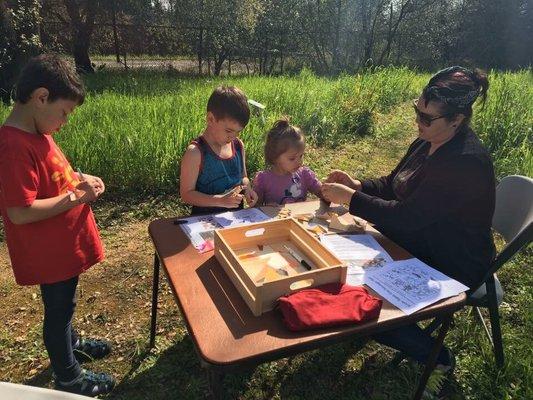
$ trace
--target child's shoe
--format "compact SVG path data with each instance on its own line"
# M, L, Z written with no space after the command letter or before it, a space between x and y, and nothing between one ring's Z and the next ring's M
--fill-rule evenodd
M78 378L71 382L65 383L56 380L55 390L58 390L86 396L93 397L109 393L115 387L115 380L111 375L103 373L96 373L83 369L81 374Z
M74 355L79 362L84 362L91 361L95 359L99 359L104 357L108 355L111 351L111 344L105 340L95 339L88 339L80 338L76 344L73 349Z

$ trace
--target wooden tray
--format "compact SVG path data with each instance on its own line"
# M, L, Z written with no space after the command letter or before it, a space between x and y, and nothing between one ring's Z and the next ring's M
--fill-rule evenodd
M214 236L215 256L255 316L259 315L274 308L278 298L304 288L313 287L328 283L339 282L345 283L347 268L338 258L322 245L318 240L293 218L287 218L257 223L239 227L216 230ZM273 280L271 271L261 275L269 262L265 257L275 258L276 267L288 271L287 275L280 274ZM254 260L249 257L250 249L257 248L262 250L266 247L273 250L275 257L271 257L263 251L258 251L256 270L254 271ZM304 259L312 270L307 270L290 253L287 247ZM246 260L242 257L246 253ZM280 266L285 263L289 266Z

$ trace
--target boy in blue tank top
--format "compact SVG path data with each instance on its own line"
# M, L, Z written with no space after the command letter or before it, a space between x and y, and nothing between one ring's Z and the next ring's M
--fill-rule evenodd
M185 152L181 162L180 185L180 194L183 202L192 205L191 215L200 214L216 213L243 207L243 198L252 208L257 201L257 195L252 188L246 172L244 147L242 142L238 137L249 121L250 112L246 96L241 90L236 87L220 86L214 90L209 99L207 106L206 127L202 135L192 141Z

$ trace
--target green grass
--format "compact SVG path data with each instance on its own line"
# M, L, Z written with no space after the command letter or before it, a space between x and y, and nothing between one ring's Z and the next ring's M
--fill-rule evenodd
M110 188L119 192L173 192L177 185L180 159L187 145L204 127L206 101L213 88L222 83L238 85L252 98L265 104L267 108L263 116L254 118L242 134L248 153L248 169L252 173L263 167L262 152L264 134L273 121L283 115L289 115L294 123L300 125L317 146L339 147L362 136L376 133L376 120L395 106L417 96L429 76L403 68L386 68L355 76L343 76L333 79L318 77L307 69L292 77L246 77L209 79L201 78L187 78L171 72L144 71L128 72L100 72L86 78L89 93L86 103L73 114L69 123L56 138L75 166L104 178ZM513 172L531 175L533 164L531 148L533 117L533 86L531 82L531 70L517 73L492 73L489 100L485 109L477 109L473 125L493 155L499 176ZM4 118L8 108L0 105L0 118Z

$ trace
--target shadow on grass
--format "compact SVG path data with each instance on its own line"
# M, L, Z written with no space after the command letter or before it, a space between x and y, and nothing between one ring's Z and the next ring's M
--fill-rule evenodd
M367 340L355 340L313 351L272 363L266 363L243 372L226 374L220 399L270 399L275 398L297 400L317 399L324 400L334 399L359 400L380 399L399 400L412 398L422 369L413 363L403 362L400 366L388 360L388 354L383 356L381 346L374 351L355 354L366 347ZM134 357L129 370L111 394L105 399L124 400L202 399L207 398L209 391L206 373L201 367L192 342L186 334L182 339L178 341L161 353L153 352L147 349ZM464 399L457 381L453 376L446 384L443 393L445 399ZM43 387L48 386L52 378L51 369L47 368L24 384Z
M114 390L107 398L112 399L125 399L132 400L151 399L155 400L172 399L200 399L205 397L208 387L205 373L201 368L191 341L187 335L163 352L155 354L147 350L135 357L129 370Z
M46 368L22 383L25 385L48 388L48 387L53 388L53 383L51 383L53 380L52 374L53 372L51 366L46 367Z

